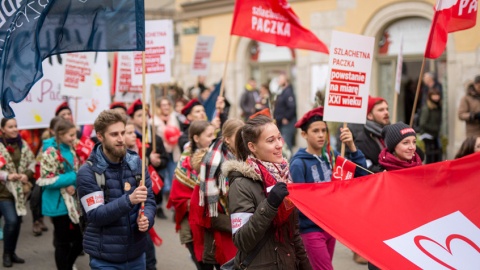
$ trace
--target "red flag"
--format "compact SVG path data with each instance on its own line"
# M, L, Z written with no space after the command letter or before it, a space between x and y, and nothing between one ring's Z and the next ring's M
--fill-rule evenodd
M438 58L444 52L447 43L448 33L468 29L474 27L476 23L478 0L439 0L432 22L430 33L425 52L425 57L433 59Z
M164 183L161 177L152 165L148 165L148 170L152 184L152 192L153 190L154 194L158 194L160 192L164 185Z
M354 176L355 171L356 167L356 164L344 158L339 155L336 159L335 164L335 169L333 172L331 181L345 180L349 180L353 178Z
M302 26L299 19L286 0L237 0L235 4L234 15L231 32L231 34L247 37L255 40L287 47L316 51L328 54L329 52L328 47L311 32Z
M448 161L407 169L376 174L354 179L350 181L337 181L321 184L288 184L289 197L301 212L340 241L382 269L469 269L480 264L480 206L477 201L480 196L480 179L478 175L480 152L458 160ZM323 203L318 204L319 197Z

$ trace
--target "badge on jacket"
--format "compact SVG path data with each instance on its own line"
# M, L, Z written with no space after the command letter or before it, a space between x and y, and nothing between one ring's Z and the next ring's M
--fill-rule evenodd
M131 189L131 185L127 182L126 181L124 188L125 191L129 191Z

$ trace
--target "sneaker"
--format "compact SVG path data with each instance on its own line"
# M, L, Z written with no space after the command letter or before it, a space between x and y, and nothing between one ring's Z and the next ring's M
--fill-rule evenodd
M32 229L34 236L41 236L42 234L42 230L40 222L38 220L34 222L33 225Z

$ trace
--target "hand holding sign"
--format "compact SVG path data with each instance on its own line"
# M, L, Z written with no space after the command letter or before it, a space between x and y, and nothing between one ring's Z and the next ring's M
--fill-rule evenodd
M348 127L341 127L340 130L340 139L342 143L346 144L350 151L352 152L356 152L357 150L357 149L354 143L353 136L351 132Z

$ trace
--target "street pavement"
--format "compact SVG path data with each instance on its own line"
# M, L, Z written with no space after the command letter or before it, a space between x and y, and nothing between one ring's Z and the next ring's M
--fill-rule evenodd
M32 221L31 214L24 217L16 253L22 258L26 260L26 264L16 264L10 269L29 270L46 270L55 269L53 241L52 232L53 234L53 226L49 218L45 218L45 224L49 227L49 231L43 233L42 236L34 237L32 231ZM163 244L156 248L157 265L157 269L162 270L179 269L192 270L196 269L189 256L187 249L180 244L178 236L175 232L171 211L165 211L168 217L167 221L156 218L154 227L157 232L163 239ZM352 252L338 241L335 250L333 265L335 269L342 270L354 270L367 269L366 265L359 265L353 262L352 257ZM88 255L78 257L76 263L77 270L84 270L89 269L88 259ZM0 244L0 249L3 255L3 244ZM1 263L0 268L4 269Z

